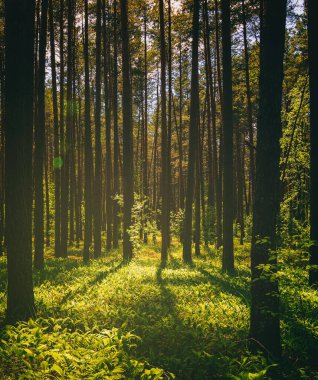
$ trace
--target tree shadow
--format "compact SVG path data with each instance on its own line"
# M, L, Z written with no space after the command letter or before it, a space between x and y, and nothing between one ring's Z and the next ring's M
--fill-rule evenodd
M114 266L107 270L101 271L92 279L75 290L71 290L67 293L65 295L60 302L60 304L62 304L69 301L73 299L78 295L82 294L89 288L95 286L108 277L118 271L127 264L121 261L118 265Z
M215 275L200 267L195 268L203 275L208 279L208 282L210 282L214 284L220 288L223 291L241 299L245 305L250 306L251 301L249 287L244 287L238 284L232 284L227 280L225 280ZM234 274L229 275L233 278Z
M165 268L159 265L155 274L155 281L161 294L150 296L145 300L138 299L136 303L132 306L135 316L128 323L135 327L135 333L141 337L141 343L138 347L137 350L145 359L153 364L166 368L170 371L175 374L177 379L187 379L192 380L208 378L207 375L220 371L217 355L207 354L205 351L207 344L211 339L210 333L198 325L194 325L186 319L183 318L178 305L178 300L173 290L174 286L185 285L184 281L172 280L163 276L165 269L172 269L168 267ZM143 325L139 321L140 316L143 316Z

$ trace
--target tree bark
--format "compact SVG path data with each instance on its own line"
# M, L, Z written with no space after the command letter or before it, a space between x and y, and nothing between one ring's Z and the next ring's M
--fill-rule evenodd
M106 185L105 187L106 195L106 249L110 250L112 246L112 228L113 230L112 213L113 204L112 197L112 185L113 181L112 170L112 166L111 139L111 126L110 103L110 80L109 76L110 68L110 61L109 57L107 36L106 25L106 9L105 0L103 0L103 45L104 67L104 83L105 105L106 130L105 134L106 138Z
M231 37L230 0L221 0L222 20L222 50L223 80L223 108L224 112L223 116L224 140L224 153L223 157L224 163L223 186L223 245L222 268L225 272L234 270L233 234L233 147L233 116L232 93L232 76Z
M85 93L85 115L84 119L85 123L85 159L84 163L85 179L84 187L85 186L84 194L85 200L85 215L84 238L84 245L83 258L84 262L88 262L90 258L89 250L92 239L92 184L93 160L92 149L91 126L90 103L90 87L89 66L88 43L89 45L88 34L88 0L85 0L84 6L85 18L84 43L84 49Z
M309 281L310 285L318 286L318 201L318 178L317 174L318 168L318 111L317 107L318 95L318 73L317 75L318 55L317 41L318 31L318 22L317 18L318 12L318 2L313 0L307 0L308 16L308 43L309 65L310 104L310 178L311 182L310 193L310 239L312 243L310 247L310 258L309 262L310 266L309 277Z
M123 227L123 257L124 261L130 261L132 258L132 244L129 235L129 229L131 225L131 214L134 201L133 162L133 131L132 108L131 80L130 77L130 59L128 21L128 9L127 0L120 0L121 10L121 22L122 44L122 61L123 83L122 108L123 108L123 190L124 204Z
M55 220L54 224L55 232L55 240L54 247L55 257L59 257L60 251L60 219L61 215L60 202L61 171L61 162L59 144L59 131L58 108L57 90L56 73L55 46L54 25L52 0L49 0L49 21L50 37L51 59L52 87L53 109L54 137L54 157L53 161L54 175L54 182L55 186L54 190L55 206Z
M266 0L263 3L263 26L261 32L260 79L260 99L258 121L255 188L253 214L253 222L251 260L252 281L251 292L252 297L251 302L250 335L252 339L252 349L257 350L262 349L276 357L281 356L281 343L280 338L278 284L272 277L276 270L277 226L277 219L279 215L279 174L281 123L281 110L285 32L286 10L286 0L278 0L274 1ZM265 271L263 266L270 267Z
M101 139L101 0L97 0L96 5L96 57L95 55L96 65L95 90L95 167L94 190L94 257L97 258L101 256L101 234L102 212L102 162Z
M162 209L161 224L162 239L161 250L161 261L164 266L168 258L169 234L169 191L170 193L169 185L168 150L168 134L166 114L166 53L165 32L164 28L165 24L164 17L164 7L163 0L159 0L160 31L160 51L161 73L161 163L162 167L161 180Z
M118 61L118 50L117 27L117 0L114 0L114 51L113 74L113 107L114 129L114 166L113 170L114 174L114 195L118 195L120 191L120 183L119 160L119 141L118 118L118 67L117 69ZM120 222L118 214L119 212L119 207L118 202L114 199L113 208L113 247L116 248L118 247L118 243L119 227Z
M34 61L34 15L35 3L31 0L5 0L5 11L6 27L5 34L5 76L6 80L5 89L5 162L6 171L5 176L6 208L6 237L8 257L7 266L8 279L6 321L13 322L34 317L35 313L32 273L32 145L33 111Z
M194 0L193 3L192 38L192 59L191 82L191 93L190 114L189 137L188 165L187 180L186 195L185 214L183 236L183 261L187 263L192 263L192 254L191 250L192 242L192 208L194 188L195 172L197 157L197 141L199 134L199 88L198 65L198 53L199 31L199 0Z
M45 79L45 63L46 53L47 31L47 18L48 0L42 0L41 5L40 37L39 40L39 61L37 87L37 121L35 124L35 140L34 163L35 202L34 217L34 245L35 249L34 254L34 268L40 270L44 268L44 204L43 181L43 175L45 152Z

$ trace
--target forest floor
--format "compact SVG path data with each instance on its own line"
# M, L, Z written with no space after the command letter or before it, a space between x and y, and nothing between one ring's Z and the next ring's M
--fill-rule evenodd
M119 251L108 252L107 257L93 261L88 266L82 263L80 249L70 251L70 257L66 260L47 257L45 270L34 274L37 320L1 329L0 336L0 379L163 379L167 378L186 379L318 379L317 359L318 349L318 293L307 286L306 260L300 252L283 250L281 254L278 276L280 280L282 317L282 334L284 358L278 366L259 355L248 353L248 336L250 293L249 244L235 246L236 272L231 275L221 272L221 254L211 249L205 249L200 258L195 258L193 267L184 265L181 260L181 246L175 242L171 250L169 263L166 268L160 268L160 250L158 246L144 246L129 265L122 265ZM3 257L0 261L0 318L5 314L6 263Z

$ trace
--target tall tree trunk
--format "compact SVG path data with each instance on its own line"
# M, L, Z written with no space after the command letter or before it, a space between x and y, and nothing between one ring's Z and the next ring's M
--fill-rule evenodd
M72 82L70 77L71 67L71 54L72 50L71 46L72 40L72 30L70 13L72 6L72 0L68 0L68 36L67 41L68 45L67 50L67 93L66 95L67 105L66 128L64 128L64 60L63 56L64 44L64 19L63 15L64 11L64 4L61 3L60 38L61 72L60 76L61 86L60 101L61 102L60 109L60 121L61 147L63 154L62 156L63 160L62 172L61 191L61 256L65 258L67 254L68 226L68 216L69 204L68 200L69 196L69 150L68 152L69 137L70 121L71 113L69 109L71 107L72 95Z
M317 200L318 192L318 178L317 174L318 168L318 111L317 107L318 95L318 75L317 71L318 59L318 49L317 45L318 27L317 19L318 11L318 2L313 0L307 0L308 16L308 43L309 65L310 102L310 142L311 146L310 151L310 177L311 181L310 194L310 238L312 242L310 249L310 264L309 281L310 285L318 286L318 204Z
M179 56L179 145L178 143L179 149L179 208L184 210L184 190L183 169L183 120L182 116L183 110L183 90L182 67L182 38L180 33Z
M201 229L201 206L200 202L201 178L200 158L201 154L200 153L201 149L200 138L200 123L198 122L196 143L197 143L196 153L195 172L195 232L194 236L195 250L195 255L200 257Z
M165 23L164 18L164 7L163 0L159 0L160 31L160 50L161 72L161 162L162 167L161 180L162 210L161 223L162 240L161 249L161 260L162 264L166 263L168 257L169 235L169 184L168 151L168 135L166 115L166 53L165 32L164 27Z
M41 5L41 12L39 48L39 62L37 88L37 109L38 107L37 115L38 119L35 125L34 178L35 184L35 198L34 221L34 244L35 248L34 255L34 267L37 269L44 269L44 205L43 182L44 159L45 153L45 72L46 45L47 39L47 16L48 0L42 0Z
M130 53L129 42L128 19L128 9L127 0L120 0L121 10L121 22L122 44L122 61L123 83L122 108L123 108L123 190L124 204L123 227L123 257L124 261L129 261L132 257L132 244L129 235L129 229L131 225L131 216L134 199L133 166L133 131L132 108L132 99L130 75Z
M242 151L241 134L237 127L236 129L235 135L236 139L236 166L237 200L237 221L239 225L240 229L240 243L242 246L244 239L244 213L243 190L243 182L242 159Z
M209 235L213 237L215 231L216 233L217 237L222 228L221 223L221 197L220 195L218 165L218 155L216 131L216 116L215 93L214 89L212 68L210 44L210 29L207 5L207 1L204 2L204 13L206 36L206 42L205 46L206 50L206 58L207 86L208 116L208 132L208 168L209 172L208 183L208 197L209 213L212 213L211 218L211 226L208 227L212 230ZM214 229L214 224L216 221L216 231Z
M256 350L262 349L274 356L279 357L281 353L281 343L280 338L278 284L276 280L272 278L276 270L276 261L277 235L276 231L279 212L279 173L281 122L281 108L284 46L286 11L286 0L278 0L274 1L264 0L263 27L261 33L260 78L260 99L258 121L255 188L253 214L253 222L251 260L251 269L252 273L250 335L252 339L252 347ZM269 267L264 274L264 265Z
M145 220L147 223L148 217L149 202L148 179L148 73L147 50L147 9L145 6L144 23L144 119L143 142L143 195L146 200L145 207ZM144 243L147 243L148 239L147 232L144 232Z
M170 211L173 203L172 201L171 162L171 154L172 130L172 52L171 17L171 0L168 0L168 55L168 102L167 135L167 157L166 155L167 163L167 183L168 187L167 192L167 207L168 207L166 219L167 219L167 230L168 248L170 245Z
M5 47L1 46L0 55L0 102L1 100L0 109L0 256L3 256L4 252L4 246L5 224L5 161L5 141L4 137L5 133L4 128L4 104L5 100L4 85L4 48Z
M11 322L27 319L34 316L35 312L32 273L32 145L33 111L34 61L34 0L5 0L5 76L6 80L5 97L5 160L6 174L5 181L6 203L6 237L8 257L7 266L8 279L6 321Z
M219 136L219 145L218 180L218 187L216 204L217 210L217 217L216 232L217 234L216 245L218 249L222 244L222 229L223 193L223 154L223 138L224 116L224 110L223 93L221 75L220 52L219 39L220 41L219 32L219 19L218 0L214 0L215 10L215 30L216 52L217 79L217 84L219 95L221 118ZM213 99L211 95L212 101Z
M183 236L183 260L187 263L192 263L192 254L191 250L192 242L192 208L194 188L195 171L197 156L196 152L197 150L197 140L199 137L199 88L198 65L198 51L199 29L199 0L193 0L193 6L192 45L192 59L191 82L191 95L190 114L189 137L188 167L187 178L185 213Z
M96 5L96 58L95 56L96 64L95 91L95 168L94 191L94 257L97 258L101 256L101 239L102 205L102 163L101 140L101 0L97 0Z
M46 230L45 243L48 248L50 245L50 219L51 221L50 212L50 201L49 180L49 170L50 142L48 130L46 134L45 157L44 169L45 179L45 197L46 203L45 201L46 211Z
M255 171L254 148L254 133L253 129L252 108L251 95L249 67L249 56L247 36L246 21L245 1L242 0L242 14L243 26L244 48L245 70L246 96L247 106L247 121L248 127L249 149L249 186L250 186L248 207L247 208L247 213L250 214L250 206L253 202L254 184Z
M53 109L54 137L54 158L53 162L55 189L54 187L55 207L55 243L54 247L55 257L59 257L60 253L60 219L61 215L60 202L61 170L61 162L59 144L59 131L58 108L57 91L56 72L55 49L54 26L53 13L53 9L52 0L49 0L49 21L50 37L51 59L52 87Z
M85 81L85 160L84 164L85 178L85 188L84 192L85 202L85 215L84 238L84 245L83 258L84 262L88 262L90 257L89 250L92 239L92 182L93 162L92 147L91 126L90 103L90 89L89 66L88 43L89 45L88 34L88 0L85 0L84 6L85 10L85 20L84 43L84 59Z
M113 107L114 129L114 166L113 170L114 174L114 195L118 195L120 191L119 170L119 142L118 119L118 70L117 66L118 62L117 21L117 0L114 0L114 51L113 74ZM120 222L118 214L119 212L119 206L117 200L114 200L113 207L113 247L116 248L118 247L118 243L119 227Z
M232 80L231 35L230 4L230 0L221 0L222 20L222 49L223 79L223 92L224 126L224 163L223 186L223 246L222 269L226 271L234 270L233 234L233 150L233 117L232 94Z
M106 130L105 134L106 138L106 205L106 225L107 229L106 242L106 249L110 250L112 246L112 218L112 211L113 206L112 195L112 184L113 180L112 175L112 163L111 156L112 158L111 147L111 125L110 102L110 75L109 77L110 69L110 61L109 57L107 36L106 25L106 9L105 0L103 0L103 45L104 67L104 83L105 105Z

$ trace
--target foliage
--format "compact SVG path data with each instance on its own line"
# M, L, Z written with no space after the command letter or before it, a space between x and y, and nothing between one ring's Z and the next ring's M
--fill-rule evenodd
M201 258L195 258L195 266L184 265L181 260L181 246L173 239L170 260L166 268L162 269L159 265L160 254L150 245L143 245L130 265L122 265L117 251L108 252L106 257L86 265L77 259L80 251L69 252L71 258L66 260L48 258L44 272L37 272L34 277L38 318L34 321L3 329L1 333L0 365L0 378L14 379L13 373L25 378L35 379L40 378L90 379L107 378L139 379L172 378L171 372L178 379L296 379L315 379L318 375L315 365L318 343L317 315L318 305L317 293L307 285L305 246L300 246L294 251L280 250L277 276L280 282L284 360L277 367L260 355L252 355L248 350L249 307L250 303L249 281L249 244L242 245L236 244L236 272L232 275L220 272L221 258L217 251L211 256L203 252ZM0 288L0 311L3 315L5 304L5 282ZM5 259L0 260L0 278L5 278Z

